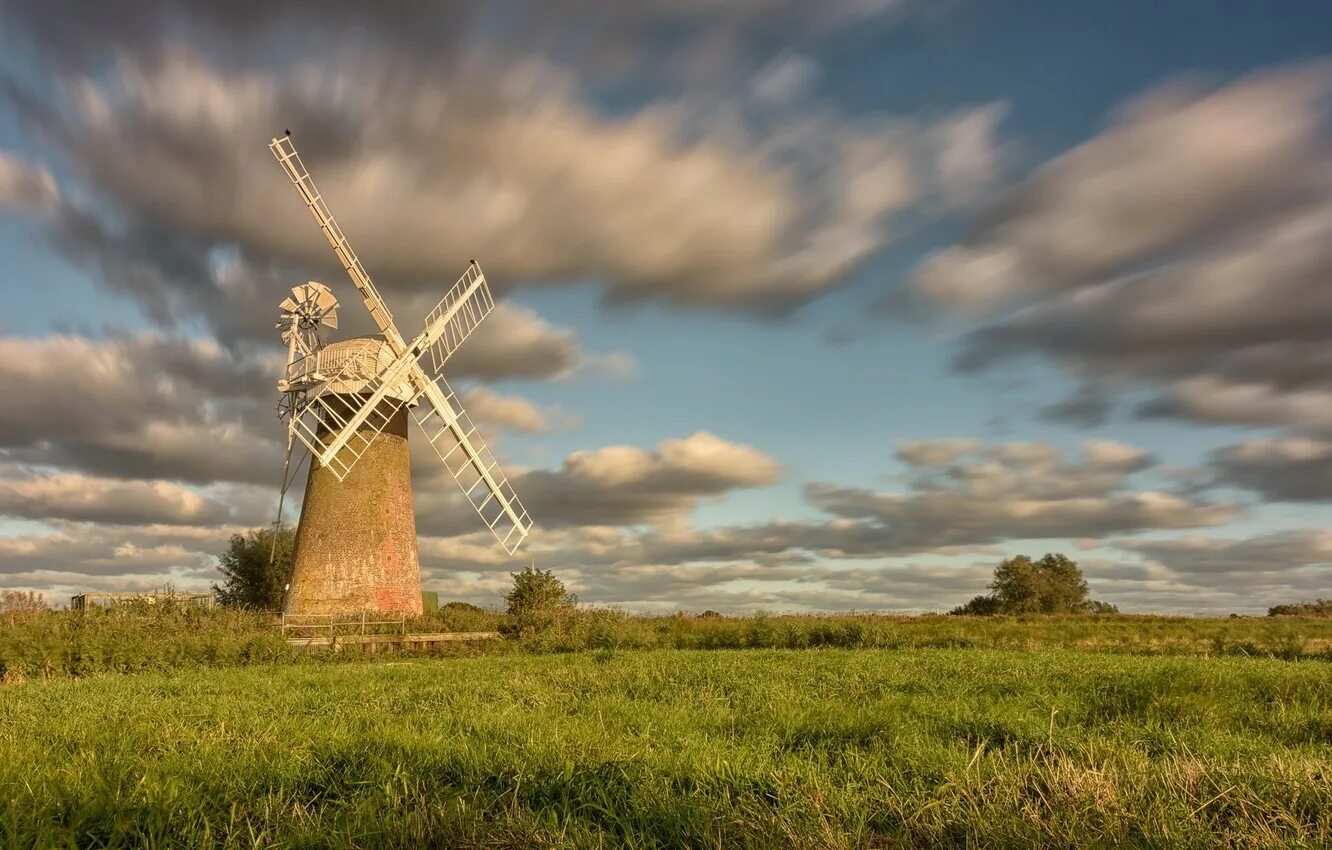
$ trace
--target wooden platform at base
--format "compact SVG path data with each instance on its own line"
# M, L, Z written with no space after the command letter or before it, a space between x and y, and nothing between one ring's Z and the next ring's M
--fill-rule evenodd
M426 649L442 643L499 639L499 632L459 632L455 633L355 635L329 635L305 637L289 637L285 640L290 646L301 648L318 648L329 647L336 651L351 647L359 648L372 654L382 648L399 649Z

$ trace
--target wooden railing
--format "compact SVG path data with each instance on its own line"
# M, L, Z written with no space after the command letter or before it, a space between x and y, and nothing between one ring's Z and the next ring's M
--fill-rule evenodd
M326 614L282 614L280 622L283 637L301 637L380 634L406 635L406 614L401 614L396 617L364 611ZM381 627L392 627L390 631Z

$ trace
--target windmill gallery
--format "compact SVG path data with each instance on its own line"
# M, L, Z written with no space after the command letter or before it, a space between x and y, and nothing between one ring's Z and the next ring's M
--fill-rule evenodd
M421 581L413 512L407 436L409 412L476 512L508 554L515 552L533 524L487 446L441 374L445 363L495 305L486 278L475 260L426 317L424 329L410 340L402 337L386 304L332 216L295 149L289 133L271 140L270 147L354 284L380 334L325 343L322 328L337 328L337 299L327 286L313 281L294 287L278 324L288 348L287 366L277 386L289 433L282 489L283 497L292 482L291 454L297 443L309 450L311 461L295 543L292 578L283 606L286 614L324 614L365 611L413 615L421 613Z

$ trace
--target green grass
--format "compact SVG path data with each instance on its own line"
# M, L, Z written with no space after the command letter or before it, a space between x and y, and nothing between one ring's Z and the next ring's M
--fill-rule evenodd
M1059 648L1123 654L1332 659L1332 618L1195 618L1147 616L921 617L863 614L735 617L634 616L608 609L583 609L541 633L480 646L448 648L449 653L567 652L594 649L672 649L837 648L878 649L958 648L1029 650ZM80 677L97 674L331 660L326 657L291 650L280 638L272 616L232 611L143 606L106 612L53 612L0 616L0 681ZM454 610L417 620L408 627L419 632L506 630L506 616L495 612Z
M8 846L447 846L842 847L969 846L1319 847L1332 845L1332 671L1326 662L1223 657L1149 657L1068 651L826 649L811 651L617 651L182 671L20 684L0 689L0 842Z

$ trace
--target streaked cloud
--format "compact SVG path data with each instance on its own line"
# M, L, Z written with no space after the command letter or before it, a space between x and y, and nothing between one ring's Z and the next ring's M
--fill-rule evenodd
M57 205L59 195L54 178L44 167L29 162L11 153L0 150L0 212L13 209L39 213L51 210Z

